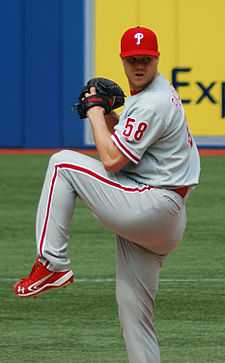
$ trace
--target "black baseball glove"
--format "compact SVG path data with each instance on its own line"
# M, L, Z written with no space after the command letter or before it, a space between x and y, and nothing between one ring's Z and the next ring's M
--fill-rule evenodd
M98 78L93 78L89 80L83 89L81 90L79 98L79 102L73 105L73 111L77 111L81 119L87 117L87 111L91 108L95 106L99 106L104 108L106 114L119 107L124 104L125 95L123 91L120 86L113 81L105 78L97 77ZM85 97L85 93L89 93L91 87L95 87L96 91L96 94Z

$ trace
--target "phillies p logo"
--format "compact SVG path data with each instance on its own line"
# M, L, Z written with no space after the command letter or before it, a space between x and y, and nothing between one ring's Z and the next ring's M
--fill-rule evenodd
M135 34L134 37L137 41L136 42L137 45L140 45L141 41L144 37L143 33L138 32L138 33Z

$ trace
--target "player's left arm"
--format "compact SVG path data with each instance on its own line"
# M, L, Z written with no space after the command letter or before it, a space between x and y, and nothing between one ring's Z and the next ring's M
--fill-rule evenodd
M119 124L115 127L114 132L111 137L113 142L124 155L133 163L137 165L141 160L146 150L148 150L151 146L153 144L163 136L166 127L166 123L164 119L151 108L147 105L146 107L136 105L133 110L131 109L128 116L127 114L125 118L121 116Z
M89 119L91 125L94 138L97 149L101 160L103 164L105 169L110 172L117 172L122 169L126 165L127 165L130 160L116 147L112 140L111 135L111 131L108 127L104 114L104 109L96 106L88 110L87 115Z

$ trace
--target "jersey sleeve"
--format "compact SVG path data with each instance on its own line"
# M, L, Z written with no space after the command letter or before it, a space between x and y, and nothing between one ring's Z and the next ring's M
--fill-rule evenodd
M142 109L144 110L131 112L129 116L125 117L122 116L119 120L119 123L114 127L114 132L111 136L113 142L124 155L128 158L135 164L138 164L142 157L145 151L162 135L165 128L165 123L156 113L149 109Z

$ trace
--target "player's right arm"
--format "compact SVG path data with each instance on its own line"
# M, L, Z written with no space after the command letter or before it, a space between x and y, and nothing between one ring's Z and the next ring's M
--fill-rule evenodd
M119 119L119 115L114 111L113 111L109 113L104 115L106 124L110 133L112 134L114 132L114 128L116 124L117 126Z
M105 169L110 172L117 172L123 168L124 166L128 164L129 160L117 147L113 142L111 137L111 133L108 128L107 123L105 119L104 112L103 108L99 107L92 107L87 113L92 129L93 134L96 146L101 160L103 164Z

